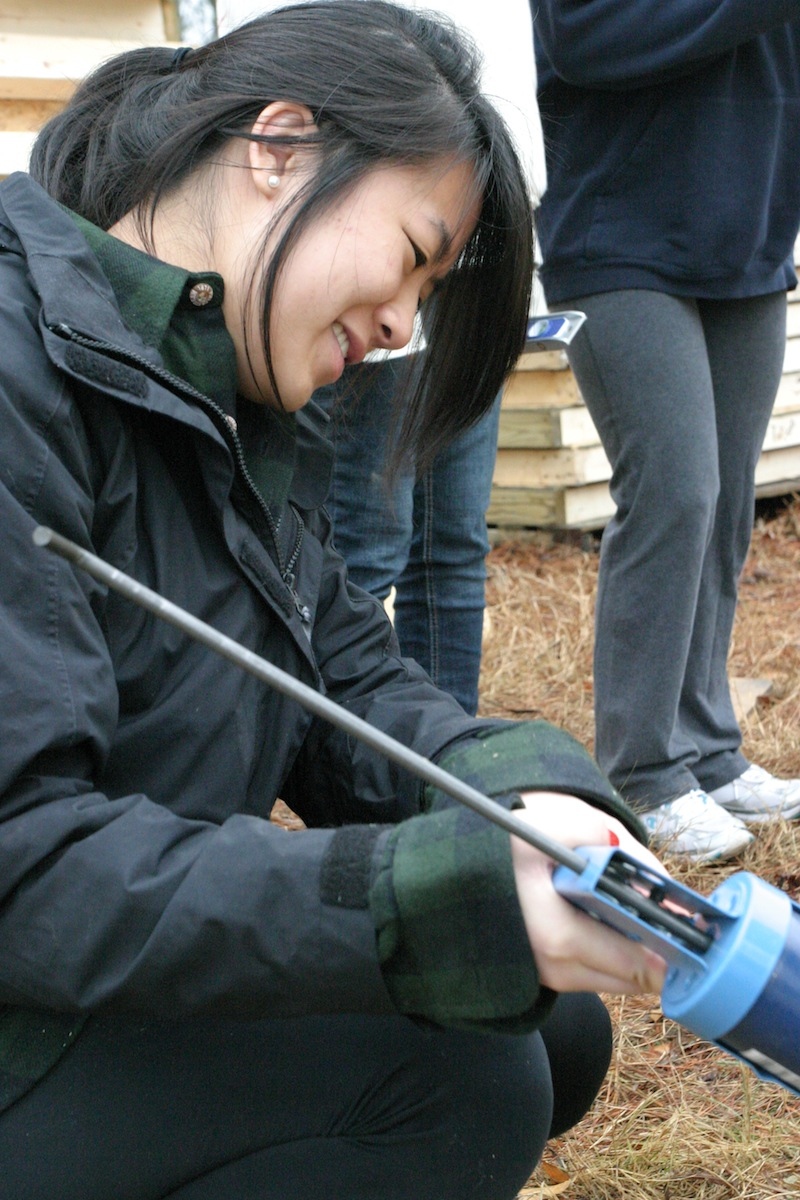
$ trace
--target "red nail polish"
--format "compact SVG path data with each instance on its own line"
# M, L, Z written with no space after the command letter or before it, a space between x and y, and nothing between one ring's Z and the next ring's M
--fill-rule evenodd
M620 844L618 835L614 831L608 830L608 837L609 845L614 846L619 846Z

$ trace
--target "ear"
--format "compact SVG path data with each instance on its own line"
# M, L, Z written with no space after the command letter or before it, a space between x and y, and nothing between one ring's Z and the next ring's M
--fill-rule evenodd
M296 169L304 152L297 145L248 141L248 157L254 184L263 194L274 198L280 193L279 181ZM311 111L304 105L288 101L274 101L262 110L252 128L253 134L270 137L300 137L313 131L315 126Z

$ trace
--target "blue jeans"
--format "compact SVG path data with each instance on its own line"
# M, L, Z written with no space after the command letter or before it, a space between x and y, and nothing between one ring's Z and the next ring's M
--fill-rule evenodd
M430 471L417 480L411 471L403 475L390 493L383 481L399 374L405 368L402 359L351 367L337 386L315 392L315 398L331 415L336 464L329 502L337 548L347 562L351 580L383 601L395 586L395 627L403 654L417 660L443 690L450 692L472 716L477 709L485 592L485 560L489 547L485 517L489 502L496 453L499 412L499 396L487 415L440 453Z

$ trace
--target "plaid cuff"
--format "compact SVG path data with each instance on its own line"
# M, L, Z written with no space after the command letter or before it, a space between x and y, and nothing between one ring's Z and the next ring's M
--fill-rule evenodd
M534 721L511 725L491 731L484 736L457 743L437 760L437 765L484 794L497 797L513 792L545 790L578 796L620 820L640 842L647 845L648 837L645 828L602 773L592 757L578 741L565 732L544 721ZM437 788L428 785L425 790L426 809L435 810L455 802Z
M446 1026L495 1032L529 1032L542 1023L552 1005L555 994L541 987L518 902L507 833L461 805L429 815L410 818L381 837L376 847L375 866L369 899L378 939L378 951L386 986L400 1012Z

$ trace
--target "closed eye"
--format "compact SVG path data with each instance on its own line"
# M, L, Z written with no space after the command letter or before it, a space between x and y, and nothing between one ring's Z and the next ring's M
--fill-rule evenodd
M414 241L413 239L408 238L414 253L414 270L427 266L428 262L428 257Z

